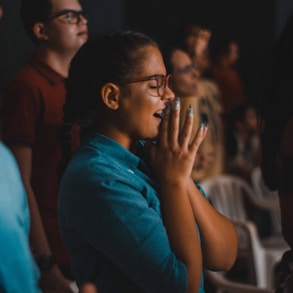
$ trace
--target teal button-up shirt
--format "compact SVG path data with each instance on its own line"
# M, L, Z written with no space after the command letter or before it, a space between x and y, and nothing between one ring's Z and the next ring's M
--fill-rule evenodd
M91 281L97 285L99 292L149 292L153 293L158 292L178 293L186 291L187 275L186 267L176 256L171 249L165 228L161 217L160 202L158 196L158 187L145 163L138 157L127 150L115 141L105 136L95 133L82 145L74 156L62 178L59 201L59 212L62 235L72 262L72 269L78 284ZM204 292L202 287L199 292Z

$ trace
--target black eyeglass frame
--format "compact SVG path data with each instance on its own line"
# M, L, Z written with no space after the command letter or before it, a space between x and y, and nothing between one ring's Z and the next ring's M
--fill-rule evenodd
M43 18L43 22L48 22L54 19L64 15L66 16L66 21L70 24L79 24L82 19L81 16L82 16L86 19L88 19L88 15L82 10L79 11L71 9L65 9L63 10L62 10L53 15L50 16L44 19ZM68 14L71 13L75 14L76 18L76 22L72 22L68 19L70 19L70 16L66 15Z
M168 76L162 75L155 75L151 76L136 80L132 80L124 82L123 84L135 83L154 80L157 82L157 88L156 86L157 92L157 93L156 97L160 97L164 95L167 84L169 88L171 84L170 81L171 79L172 81L172 75L170 74L166 75ZM163 88L163 92L161 94L160 90L162 90ZM162 81L161 84L159 83L160 79Z

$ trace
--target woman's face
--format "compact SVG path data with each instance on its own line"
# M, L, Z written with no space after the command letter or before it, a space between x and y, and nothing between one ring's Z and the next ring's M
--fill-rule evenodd
M231 42L230 45L230 49L229 58L230 64L235 64L237 61L239 57L239 51L238 44L234 42Z
M159 132L159 126L162 120L160 114L166 109L168 102L174 99L174 94L167 84L162 96L155 96L157 92L156 88L157 84L156 80L147 80L145 81L134 82L126 84L127 90L122 93L119 101L118 118L117 125L126 141L119 141L126 146L126 147L135 140L143 138L149 138L153 139L157 137ZM141 49L142 54L140 58L141 62L141 70L131 77L132 81L139 80L158 75L166 76L166 70L161 53L158 49L152 46L147 46Z
M185 97L197 95L198 91L198 81L199 73L193 65L192 61L188 55L184 51L180 50L175 50L172 55L173 73L172 71L173 79L173 87L174 91L179 97L183 98Z

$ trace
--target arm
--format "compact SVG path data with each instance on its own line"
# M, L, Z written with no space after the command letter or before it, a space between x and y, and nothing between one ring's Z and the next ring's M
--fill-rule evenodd
M196 292L194 288L199 288L200 280L202 272L202 253L200 243L194 222L193 215L186 190L185 184L179 181L177 182L171 182L166 181L162 183L160 195L161 197L161 203L164 223L166 228L171 247L174 252L181 261L186 265L188 274L187 292Z
M193 113L191 108L186 118L185 124L179 137L179 115L180 105L178 99L172 107L171 113L167 113L162 121L159 140L158 144L151 148L150 153L152 168L160 184L160 197L164 222L170 243L172 249L178 258L186 265L187 271L187 292L197 292L199 287L202 271L202 253L198 235L194 221L194 217L188 194L188 179L191 173L192 167L198 148L206 133L206 128L201 127L193 141L189 145L193 122Z
M81 293L98 293L98 292L94 284L90 283L87 283L83 285L81 289Z
M42 222L36 199L32 188L30 183L32 163L32 151L31 147L20 145L14 145L10 147L18 163L21 175L27 195L31 219L30 241L36 260L40 256L44 254L52 254L49 246ZM72 292L69 288L70 281L65 279L62 275L58 267L55 264L54 267L48 271L42 273L41 282L41 286L45 292L48 288L52 287L52 284L57 287L63 288L64 292Z
M191 178L189 181L188 190L189 196L195 219L200 231L202 246L204 267L220 270L229 270L236 260L238 244L238 237L237 232L233 224L229 220L214 209L199 191Z

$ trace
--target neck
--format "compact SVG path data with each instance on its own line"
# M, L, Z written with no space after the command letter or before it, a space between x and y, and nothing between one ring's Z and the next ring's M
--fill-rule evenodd
M133 140L124 132L120 129L114 125L110 123L107 123L107 119L105 117L104 121L103 119L98 121L98 118L96 121L96 131L102 134L111 138L120 144L127 149L131 151L133 144Z
M74 55L72 54L61 54L54 51L46 50L42 50L40 49L36 51L36 53L40 59L50 66L51 68L65 78L69 76L68 75L70 63Z

